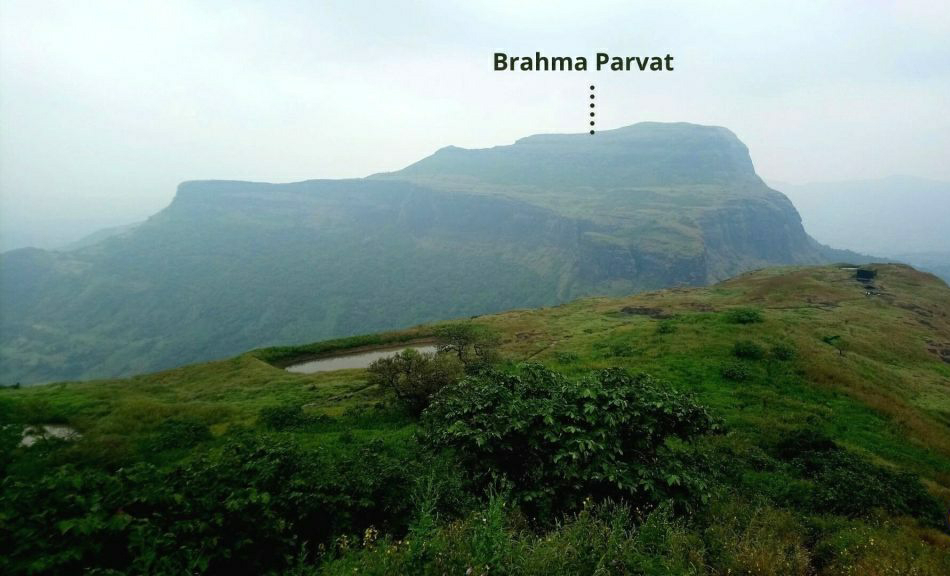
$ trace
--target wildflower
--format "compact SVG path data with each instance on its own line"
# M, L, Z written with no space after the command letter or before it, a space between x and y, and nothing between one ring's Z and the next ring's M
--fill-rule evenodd
M364 547L374 544L378 536L378 531L374 526L370 526L364 531L363 544Z

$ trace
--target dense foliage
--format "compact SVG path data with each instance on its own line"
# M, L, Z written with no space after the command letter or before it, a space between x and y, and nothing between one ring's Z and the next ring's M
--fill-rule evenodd
M750 324L762 322L762 316L761 311L751 308L735 308L728 312L727 317L731 322L739 324Z
M407 348L398 354L378 359L368 366L369 382L390 392L414 414L419 414L428 406L431 396L446 386L458 380L462 373L463 365L455 356L445 353L421 353L412 348Z
M712 416L689 396L673 391L645 375L632 376L622 370L606 370L574 382L540 365L528 365L516 374L494 371L467 379L440 390L422 417L422 443L436 449L453 448L476 483L484 486L494 484L511 490L516 502L526 505L537 514L555 518L551 511L576 509L584 498L621 498L644 506L667 500L688 505L707 499L708 489L705 474L683 442L716 429Z
M809 500L803 504L816 512L836 514L852 517L864 516L876 509L882 509L893 514L914 516L940 528L944 523L941 507L935 498L929 494L916 475L905 471L898 471L874 465L859 455L842 449L833 441L824 435L813 430L805 429L790 434L777 445L777 453L783 459L790 462L799 475L813 482L814 487Z
M941 343L950 341L950 291L940 282L902 266L881 266L880 283L894 298L869 299L851 271L834 268L763 271L708 289L678 290L617 300L593 299L545 310L521 311L469 321L498 333L501 361L490 367L471 365L460 382L443 387L419 421L388 388L372 385L362 370L297 375L268 364L354 346L433 338L436 328L275 350L123 380L0 389L0 573L7 574L517 574L525 575L638 574L849 576L860 574L950 574L950 538L942 516L950 463L944 394L950 368L940 357ZM759 322L736 323L730 310L756 305ZM837 333L849 345L844 355L824 342ZM514 363L529 357L559 370ZM729 378L728 366L741 367L741 383ZM710 435L713 413L725 432ZM657 311L653 315L623 313L624 309ZM615 470L614 483L600 471Z
M236 436L217 450L165 471L145 462L111 472L71 465L54 466L37 477L10 475L3 480L0 498L0 572L9 573L75 574L94 567L138 574L264 574L283 565L292 557L330 543L337 535L358 533L370 524L395 533L404 529L409 503L404 497L420 470L414 461L377 442L353 445L344 453L302 449L290 441L248 434Z
M752 360L760 360L765 356L765 352L764 348L755 342L747 340L742 340L735 343L733 347L733 355L738 358Z
M421 438L427 451L377 440L361 442L344 431L336 448L305 449L281 434L338 425L332 418L315 418L294 405L262 406L257 423L276 434L237 431L214 443L205 424L185 416L161 421L142 448L164 454L206 442L208 447L169 468L142 461L114 469L76 462L68 442L44 439L28 452L15 448L15 437L8 437L2 453L28 456L4 478L0 495L0 569L9 573L68 574L91 568L128 573L176 574L180 573L259 574L288 568L295 561L346 552L348 543L368 534L404 534L411 525L418 531L427 514L463 515L487 491L505 490L505 501L548 526L564 512L580 510L591 500L617 499L648 508L665 501L685 508L706 501L711 492L704 465L688 442L717 428L711 415L687 395L678 393L644 375L632 376L621 370L606 370L574 381L538 365L527 365L512 373L490 368L439 388L422 416ZM403 353L395 362L451 362L460 373L455 355L425 356Z

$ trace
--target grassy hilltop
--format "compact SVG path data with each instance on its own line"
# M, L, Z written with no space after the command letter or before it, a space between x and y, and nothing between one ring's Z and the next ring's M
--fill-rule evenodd
M855 280L855 270L833 266L760 270L706 288L681 288L626 297L586 299L551 308L512 311L465 321L496 335L498 359L489 373L441 391L420 420L403 410L388 391L368 383L365 369L306 375L280 369L293 359L358 347L432 339L434 326L297 347L258 350L225 360L120 380L55 384L0 392L0 416L3 420L0 569L7 573L75 573L79 565L139 573L467 573L558 574L946 574L950 568L950 542L944 517L950 496L950 287L932 276L901 265L876 265L877 276L867 284ZM471 444L437 445L432 437L463 439L494 414L521 414L535 404L572 411L571 405L543 399L554 389L576 396L577 406L606 401L573 426L547 427L543 418L524 424L558 447L564 438L580 438L580 450L545 473L526 470L539 483L560 481L564 469L578 473L565 483L540 486L495 481L479 484L481 458L519 469L502 442L536 437L495 430ZM615 436L584 436L587 424L609 428L612 416L630 418L623 427L643 431L672 425L651 460L632 452L592 462L640 462L640 486L620 489L583 466ZM82 436L18 447L24 425L70 426ZM483 398L493 398L482 415L450 427L452 405L474 411ZM655 380L615 380L599 370L618 367L651 375ZM544 449L529 443L514 451L520 459L545 458ZM547 383L531 398L518 399L519 385L531 390L537 377ZM523 366L525 362L544 364L550 372ZM682 433L687 417L696 433Z

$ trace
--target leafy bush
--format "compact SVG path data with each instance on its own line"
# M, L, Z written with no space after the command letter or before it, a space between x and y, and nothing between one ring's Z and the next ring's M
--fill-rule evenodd
M635 351L631 345L626 343L620 344L612 344L609 348L609 355L613 357L630 357L634 355Z
M772 357L780 361L789 361L794 359L796 355L796 351L794 347L788 344L778 344L772 347L771 352Z
M137 464L113 473L67 466L57 467L40 476L5 477L0 494L0 572L77 574L96 569L136 574L249 574L282 573L287 561L303 549L314 555L319 545L327 545L340 535L361 533L369 526L402 532L409 513L406 496L421 471L416 459L397 454L379 441L355 445L343 455L312 448L306 452L286 441L244 435L230 440L221 451L208 452L167 472L147 464ZM41 514L35 507L42 502Z
M699 461L686 441L717 429L712 416L689 395L672 391L646 375L632 376L620 369L604 370L575 382L539 365L526 365L517 375L494 371L453 384L440 391L423 414L421 441L432 449L453 449L476 483L485 486L496 484L510 487L515 501L536 512L576 508L586 496L621 499L646 505L670 498L680 504L692 504L705 498L708 491Z
M177 449L191 447L201 442L211 439L212 435L208 426L202 422L187 419L173 418L162 422L158 427L152 447L157 450Z
M883 509L890 513L911 515L933 525L940 525L942 521L941 506L927 491L916 475L875 465L859 455L842 449L833 440L812 429L792 432L775 447L777 456L792 463L804 477L811 479L814 484L811 504L813 511L853 517L864 516L876 509Z
M270 406L261 408L259 412L259 422L267 428L275 430L287 430L300 428L307 424L308 420L300 405L281 405L279 406Z
M741 362L735 361L723 365L720 369L720 374L724 378L738 382L745 381L751 377L751 373L747 366Z
M837 449L837 444L829 437L819 430L808 428L784 432L781 439L775 446L775 452L777 457L784 460L794 460L810 454L818 454L830 452Z
M834 346L838 346L841 341L841 335L828 335L822 337L821 340L825 343Z
M419 414L429 403L430 397L444 387L458 380L462 375L462 364L454 355L443 353L438 354L422 353L410 348L396 355L382 358L373 362L368 369L370 382L390 392L414 414Z
M748 340L742 340L735 343L732 350L733 355L738 358L742 359L757 360L762 359L765 355L765 349L755 342Z
M763 321L763 320L760 310L749 308L736 308L728 311L726 317L729 322L739 324L746 324L759 323Z
M0 425L0 478L6 475L6 471L7 467L13 459L14 452L19 445L22 438L21 433L22 427L17 425L4 423Z
M677 327L672 321L668 320L664 320L659 322L656 328L656 334L671 334L675 332Z
M814 474L815 486L813 505L816 511L854 517L866 515L879 508L895 514L905 514L921 519L933 526L941 526L943 518L940 505L926 490L917 476L911 473L895 471L872 464L858 455L841 450L827 453L817 461L808 463L818 468Z

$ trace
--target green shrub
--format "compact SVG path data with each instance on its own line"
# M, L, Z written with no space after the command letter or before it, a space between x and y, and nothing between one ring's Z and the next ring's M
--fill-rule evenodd
M515 502L537 512L576 508L586 496L621 499L644 504L670 499L680 504L693 504L705 498L708 490L701 465L687 442L693 438L717 429L712 416L690 396L673 391L645 375L632 376L619 369L604 370L574 382L539 365L525 365L517 375L494 371L453 384L440 391L423 414L420 440L434 450L451 448L477 484L510 486Z
M7 423L5 419L0 426L0 478L5 477L7 466L13 461L14 455L22 439L22 426L17 424Z
M816 512L837 514L851 517L864 516L879 508L891 513L914 516L933 526L941 526L943 517L940 505L927 491L916 475L892 470L874 465L858 455L842 450L835 450L819 456L813 454L808 466L816 469L813 475L815 486L813 505Z
M201 442L211 439L212 435L208 426L202 422L188 419L172 418L162 422L158 427L152 446L155 450L165 450L192 447Z
M749 308L736 308L728 311L726 317L729 322L739 324L746 324L759 323L763 321L763 320L760 310Z
M794 359L796 355L796 351L794 347L788 344L777 344L772 347L771 352L772 357L780 361L789 361Z
M672 321L668 320L662 320L657 324L656 331L657 334L671 334L676 332L677 327Z
M738 382L746 381L751 377L751 373L748 367L741 362L735 361L724 364L720 369L720 375L724 378Z
M735 343L732 350L734 356L741 359L756 360L762 359L765 355L765 349L755 342L748 340L743 340Z
M287 430L300 428L307 424L308 420L300 405L281 405L264 407L260 409L258 419L261 424L266 427L273 430Z
M370 382L394 394L398 401L417 416L430 403L430 397L444 387L458 380L463 374L463 364L456 356L446 353L435 354L421 353L409 347L401 353L374 361L368 368Z
M312 448L305 452L292 443L249 434L230 439L221 449L200 454L196 458L167 471L143 463L111 473L68 465L52 468L40 476L5 477L0 496L0 572L16 574L22 573L237 574L285 573L288 561L303 550L311 556L343 534L361 534L371 525L383 531L404 532L409 512L407 495L424 466L415 458L397 453L379 441L354 445L343 454ZM37 513L37 503L42 503L42 513Z
M610 345L609 350L609 355L613 357L629 357L634 356L635 352L633 348L630 344L626 343L619 344L614 344Z
M803 477L812 480L814 487L811 499L811 508L815 513L834 514L852 517L867 515L877 508L891 513L914 516L932 525L941 525L942 513L938 502L929 494L916 475L875 465L860 455L844 450L821 432L806 429L789 432L775 447L776 457L791 463Z
M837 444L829 437L821 431L810 428L806 428L783 432L780 440L775 446L774 450L776 457L788 461L802 458L807 455L827 453L838 449Z

